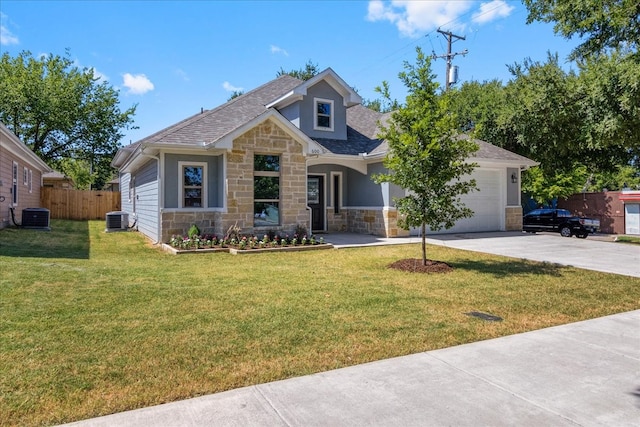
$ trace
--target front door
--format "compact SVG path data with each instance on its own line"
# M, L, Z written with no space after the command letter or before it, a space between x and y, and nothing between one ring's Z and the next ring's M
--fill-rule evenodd
M324 183L324 179L323 176L309 176L308 180L307 201L308 205L311 210L312 221L311 228L311 232L316 231L325 231Z

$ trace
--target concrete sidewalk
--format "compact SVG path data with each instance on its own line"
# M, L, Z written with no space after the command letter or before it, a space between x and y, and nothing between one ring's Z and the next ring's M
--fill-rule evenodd
M511 425L524 426L640 426L640 310L630 312L521 334L402 357L286 380L238 389L193 399L77 422L75 426L408 426L507 426Z

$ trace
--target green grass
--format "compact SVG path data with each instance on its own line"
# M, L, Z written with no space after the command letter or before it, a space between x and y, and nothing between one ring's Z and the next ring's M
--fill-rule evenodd
M620 243L635 244L640 244L640 237L628 236L618 236L615 241Z
M53 221L51 232L15 229L0 230L0 425L44 425L61 423L412 353L496 337L640 308L640 279L429 246L428 258L449 262L455 269L453 273L434 275L410 274L386 268L396 259L420 257L419 244L291 253L271 253L237 256L224 253L172 256L155 249L137 233L104 233L104 222ZM504 318L503 322L487 322L463 314L472 311L487 312Z

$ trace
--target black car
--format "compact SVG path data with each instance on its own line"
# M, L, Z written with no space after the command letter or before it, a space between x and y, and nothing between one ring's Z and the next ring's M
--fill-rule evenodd
M599 220L588 218L582 218L572 215L571 212L565 209L549 209L543 208L541 209L536 209L524 215L523 220L523 230L527 232L542 232L546 231L553 232L559 232L562 236L567 237L576 236L580 238L586 238L588 234L598 232L600 224Z

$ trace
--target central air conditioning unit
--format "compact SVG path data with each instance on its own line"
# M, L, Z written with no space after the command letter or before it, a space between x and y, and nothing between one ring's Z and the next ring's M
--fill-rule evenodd
M46 230L50 230L50 211L45 208L25 208L22 212L22 217L21 226L24 228Z
M115 211L113 212L108 212L106 215L106 232L121 231L126 231L128 227L128 213L121 211Z

